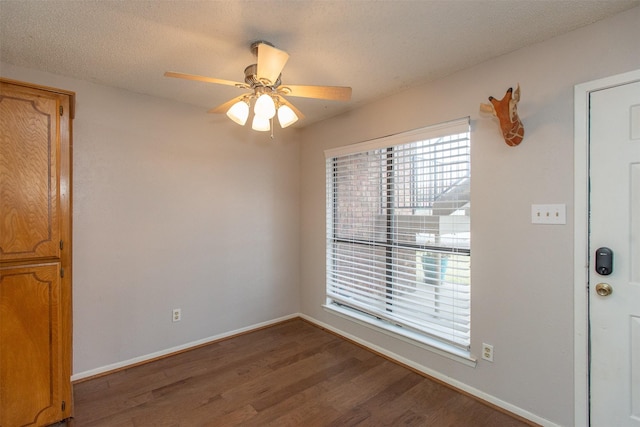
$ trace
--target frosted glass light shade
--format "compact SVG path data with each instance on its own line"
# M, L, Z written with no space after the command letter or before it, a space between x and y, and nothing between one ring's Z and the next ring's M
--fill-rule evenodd
M243 100L236 102L227 112L226 115L232 120L242 126L244 126L248 118L249 112L249 107L248 103Z
M254 111L255 115L266 119L270 119L274 117L276 112L275 104L273 100L270 95L266 94L262 94L255 102Z
M267 118L262 117L256 114L253 119L252 125L252 129L258 131L269 131L270 129L270 120Z
M280 124L283 129L291 125L297 121L299 117L295 113L290 107L286 105L282 105L278 110L278 119Z

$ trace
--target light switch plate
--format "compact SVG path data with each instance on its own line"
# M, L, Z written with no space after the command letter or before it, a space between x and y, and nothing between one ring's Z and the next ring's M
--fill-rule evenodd
M533 204L531 207L531 222L534 224L552 224L559 225L566 224L566 204Z

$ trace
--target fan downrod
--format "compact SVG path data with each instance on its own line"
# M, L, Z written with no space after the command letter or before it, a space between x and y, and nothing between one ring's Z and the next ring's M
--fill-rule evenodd
M256 40L250 44L250 50L253 55L257 57L258 53L258 46L261 44L265 44L271 47L275 47L273 44L267 41L263 40Z

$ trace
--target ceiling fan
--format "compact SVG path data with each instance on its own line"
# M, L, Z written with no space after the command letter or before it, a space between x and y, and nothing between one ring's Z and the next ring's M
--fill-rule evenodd
M244 126L248 118L251 104L253 103L254 117L252 123L252 129L259 131L271 131L271 121L277 112L279 122L282 128L289 126L305 116L284 97L288 96L343 101L349 101L352 90L350 87L328 86L283 85L281 81L281 72L289 57L287 53L274 47L271 43L261 40L252 43L250 47L252 52L257 58L257 63L247 66L244 71L245 76L244 83L203 76L173 72L165 72L164 76L232 86L251 91L232 99L208 111L212 113L226 113L229 118L240 125Z

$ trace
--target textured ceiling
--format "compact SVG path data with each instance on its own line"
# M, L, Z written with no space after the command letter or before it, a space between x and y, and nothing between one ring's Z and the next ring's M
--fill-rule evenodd
M243 93L237 88L163 77L164 71L175 71L243 82L245 66L255 62L248 45L254 40L266 40L291 55L282 75L283 84L352 86L352 101L344 102L289 98L307 117L295 126L301 127L407 88L483 62L491 58L572 30L638 5L640 1L451 0L447 1L326 1L322 0L216 1L12 1L0 0L0 61L200 106L204 111Z

